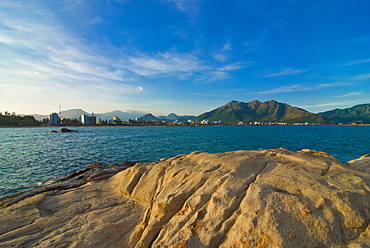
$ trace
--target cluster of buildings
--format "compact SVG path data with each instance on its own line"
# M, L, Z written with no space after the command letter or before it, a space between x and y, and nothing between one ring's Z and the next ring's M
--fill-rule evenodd
M79 119L82 124L85 125L98 125L102 124L102 120L101 119L96 117L94 114L93 112L91 116L85 114L81 115Z
M78 124L87 125L100 125L104 124L102 120L94 115L94 113L91 114L93 115L82 114L78 119ZM49 125L52 126L67 125L67 119L61 118L59 113L51 113L49 116ZM107 124L117 125L122 123L122 122L119 118L115 116L107 121L103 121Z

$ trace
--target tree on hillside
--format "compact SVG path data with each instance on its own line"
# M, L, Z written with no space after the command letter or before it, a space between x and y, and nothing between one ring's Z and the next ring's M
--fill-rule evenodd
M9 126L13 127L20 126L24 127L27 126L41 126L42 123L38 121L32 116L29 115L25 116L18 116L14 111L11 115L9 111L5 111L4 116L1 112L0 115L0 126Z

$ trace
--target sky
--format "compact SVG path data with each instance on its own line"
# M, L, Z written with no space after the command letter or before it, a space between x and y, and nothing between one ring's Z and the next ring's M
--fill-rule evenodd
M159 115L173 112L180 115L198 115L223 105L232 100L247 102L255 100L275 100L316 113L337 108L346 108L370 102L370 1L366 0L138 0L32 0L1 0L0 7L0 112L15 112L19 114L46 114L59 111L59 104L64 109L82 109L88 112L102 113L117 110L139 110Z

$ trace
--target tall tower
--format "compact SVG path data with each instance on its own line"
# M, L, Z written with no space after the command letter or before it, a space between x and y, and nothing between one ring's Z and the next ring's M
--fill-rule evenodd
M59 105L59 118L62 119L61 110L61 105Z

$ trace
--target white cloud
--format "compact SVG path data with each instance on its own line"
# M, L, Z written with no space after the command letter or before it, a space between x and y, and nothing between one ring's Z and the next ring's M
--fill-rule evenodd
M217 53L218 54L214 54L213 57L214 59L218 61L225 62L227 60L229 56L225 54Z
M355 84L355 82L351 81L349 82L337 82L322 84L301 84L289 85L285 85L280 87L265 91L261 91L257 93L260 94L267 94L286 93L292 92L307 91L311 91L321 89L321 88L332 87L346 86L348 85Z
M231 53L233 49L231 44L230 41L227 41L222 47L216 50L213 54L213 58L216 60L221 62L225 62L231 55Z
M356 96L363 95L363 93L359 92L351 92L343 95L339 95L335 97L342 97L340 98L347 97Z
M162 75L171 74L175 75L176 74L200 72L209 69L209 67L203 65L201 61L197 60L199 59L193 55L189 54L183 54L168 52L164 53L158 53L153 56L149 56L144 54L140 54L139 56L129 58L129 63L123 66L127 69L133 72L138 75L143 76Z
M223 71L214 71L210 72L195 80L198 81L201 83L219 82L223 80L227 79L231 77L230 74L227 73Z
M368 74L363 74L354 76L353 79L354 80L360 80L358 81L366 80L370 78L370 73L366 73Z
M218 69L218 71L229 71L238 70L243 68L248 67L253 65L253 62L241 63L243 62L234 62L236 63L228 64Z
M341 67L350 66L354 65L359 64L370 62L370 58L368 58L366 59L353 61L348 63L337 66L335 67Z
M156 79L165 77L174 81L188 80L197 83L202 82L206 83L218 81L232 77L232 72L247 66L239 62L233 63L226 63L212 60L212 58L201 59L196 52L179 52L172 50L157 53L135 52L134 48L127 49L110 45L97 43L91 44L77 34L64 27L55 14L47 8L39 9L30 6L37 3L26 2L25 4L18 4L12 5L12 11L7 12L0 8L0 52L1 56L0 65L0 105L5 107L4 103L16 110L15 105L24 104L20 99L32 102L36 97L36 101L61 104L65 101L76 104L79 108L78 103L91 104L103 103L107 105L114 102L122 101L122 95L126 99L137 94L146 92L147 87L138 85L139 81ZM200 1L181 1L174 1L180 10L188 13L196 13L191 7L197 5ZM226 42L220 49L225 52L232 51L231 42ZM98 23L102 21L100 17L93 17L88 24Z
M297 85L293 85L283 86L273 89L265 91L261 91L257 93L262 94L268 94L285 93L301 91L308 91L313 90L318 88L312 87L310 87L302 85L296 84Z
M323 103L312 105L300 106L303 108L316 108L323 107L336 106L336 107L340 106L344 106L350 104L357 104L366 102L366 99L360 100L362 99L358 99L354 100L344 101L335 102L331 102Z
M189 19L190 21L194 21L199 13L200 7L200 3L203 1L201 0L168 0L169 2L173 2L178 10L184 12Z
M96 16L92 18L88 21L87 25L88 24L93 25L91 24L101 23L102 21L102 19L98 16Z
M348 81L348 82L346 81L344 82L334 82L332 83L318 84L319 89L320 88L325 87L329 87L344 86L353 84L356 82Z
M31 71L21 70L19 71L15 71L16 74L19 74L31 77L40 76L40 73L35 71Z
M232 46L230 42L228 41L222 48L222 50L227 51L231 51L232 50Z
M311 69L301 69L287 68L283 68L283 69L275 71L264 71L266 72L260 75L263 77L274 77L285 76L292 75L301 74L310 70Z

